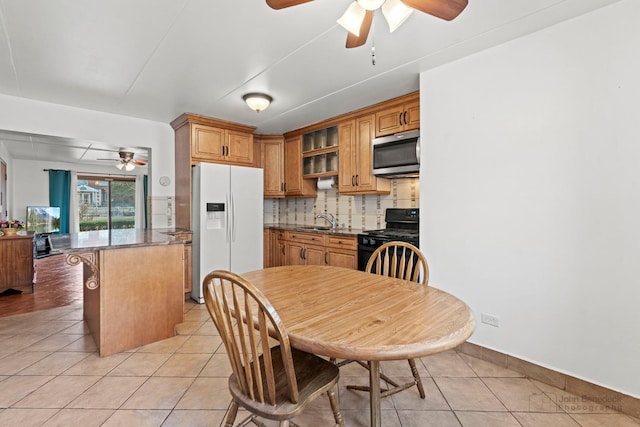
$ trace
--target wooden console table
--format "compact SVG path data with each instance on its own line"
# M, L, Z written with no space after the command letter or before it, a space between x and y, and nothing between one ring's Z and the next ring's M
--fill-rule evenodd
M33 292L34 269L33 254L33 235L24 235L4 236L0 237L0 292L10 288L27 292Z

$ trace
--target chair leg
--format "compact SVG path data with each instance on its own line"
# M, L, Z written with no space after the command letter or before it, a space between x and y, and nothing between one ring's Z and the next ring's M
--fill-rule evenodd
M344 422L341 412L338 400L336 394L336 385L329 390L327 392L332 410L333 411L334 419L337 425L341 427L345 427Z
M422 382L416 366L415 361L414 359L408 359L408 361L412 373L421 398L424 399L426 396Z
M232 400L227 411L227 415L225 419L225 423L224 426L227 427L232 427L237 415L239 406L238 403Z

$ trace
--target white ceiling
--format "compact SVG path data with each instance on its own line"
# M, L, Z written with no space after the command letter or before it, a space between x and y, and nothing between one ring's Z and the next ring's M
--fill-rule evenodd
M620 0L472 0L459 17L449 23L417 11L391 35L384 19L377 11L369 39L363 47L345 49L346 31L335 22L353 0L318 0L281 10L271 10L263 0L0 0L0 93L168 123L185 111L255 126L258 133L281 133L416 90L420 72L607 5ZM119 147L106 147L94 143L57 138L51 139L0 131L0 138L14 158L33 159L44 152L43 144L52 144L45 158L89 159L103 156L106 149L116 158ZM275 99L268 109L259 113L249 110L242 100L242 94L255 91L268 93ZM374 41L377 62L372 66L371 49Z

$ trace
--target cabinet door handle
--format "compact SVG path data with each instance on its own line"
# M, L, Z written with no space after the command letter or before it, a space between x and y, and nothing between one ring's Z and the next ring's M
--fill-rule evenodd
M328 252L325 252L325 264L329 265L327 264L329 264L328 258L328 254L329 256Z
M355 187L356 186L355 181L355 175L352 175L352 177L351 181L352 187Z
M403 112L400 112L399 115L399 125L402 126L403 124Z
M287 190L286 182L282 185L284 185L284 192L288 191Z
M407 111L405 111L403 115L404 123L405 125L409 124L407 122L406 115L407 117Z
M357 174L356 177L356 186L359 186L359 174Z
M282 255L285 255L285 245L283 244L281 248Z
M304 250L302 247L300 250L300 257L301 259L305 259L304 256Z

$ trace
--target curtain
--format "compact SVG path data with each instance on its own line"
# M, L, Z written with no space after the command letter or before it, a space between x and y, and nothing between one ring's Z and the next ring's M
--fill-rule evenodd
M147 175L137 175L135 183L135 223L134 227L137 229L147 229L147 208L146 204L147 196Z
M51 169L49 172L49 206L60 206L60 233L64 234L69 233L69 222L70 200L71 178L71 174L69 170L55 170Z
M69 205L70 209L69 216L69 233L76 233L80 231L79 224L80 226L79 215L78 203L77 180L77 172L73 171L70 171L70 186Z

